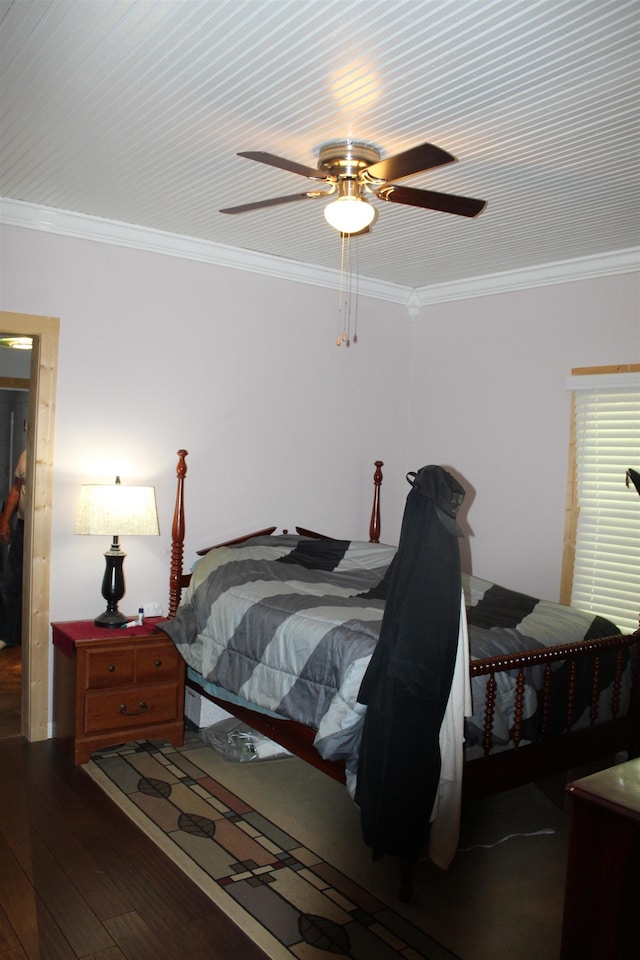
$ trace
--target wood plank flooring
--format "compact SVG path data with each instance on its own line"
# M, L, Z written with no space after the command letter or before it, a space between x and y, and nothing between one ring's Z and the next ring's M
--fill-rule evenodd
M0 960L266 960L266 955L120 811L80 767L76 767L52 741L31 744L19 736L19 706L16 721L14 677L7 660L0 661L0 895Z
M21 687L22 647L0 649L0 738L19 734L21 730Z

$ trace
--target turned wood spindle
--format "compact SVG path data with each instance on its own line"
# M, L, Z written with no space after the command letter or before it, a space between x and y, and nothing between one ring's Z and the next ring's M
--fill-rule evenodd
M590 709L590 721L592 725L597 722L599 705L599 700L601 677L601 664L600 657L596 656L593 663L592 682Z
M542 736L548 736L551 714L552 688L553 672L550 664L546 664L543 675L542 721Z
M172 527L172 537L170 575L169 619L174 617L181 597L185 524L184 501L184 480L187 472L186 459L188 452L181 448L177 453L179 459L176 467L177 487L176 499Z
M493 671L488 678L485 696L485 710L483 734L483 741L482 739L485 757L490 752L493 740L493 726L497 685L495 678Z
M512 731L512 737L515 750L519 747L522 736L522 727L525 681L524 671L521 667L517 674L514 698L514 721Z
M566 726L568 730L573 726L575 719L576 687L577 665L577 660L573 659L570 663L569 668L569 678L567 694Z
M375 463L376 469L374 473L373 481L374 485L374 495L370 522L369 541L373 543L379 543L381 529L380 508L380 489L383 477L381 467L385 464L378 459Z

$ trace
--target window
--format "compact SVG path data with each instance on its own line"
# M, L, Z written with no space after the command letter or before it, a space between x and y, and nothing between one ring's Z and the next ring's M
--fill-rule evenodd
M624 633L637 629L640 612L640 497L633 484L626 484L627 469L640 470L640 364L615 367L580 369L573 370L568 386L572 393L572 419L566 531L561 600L574 606L610 618Z

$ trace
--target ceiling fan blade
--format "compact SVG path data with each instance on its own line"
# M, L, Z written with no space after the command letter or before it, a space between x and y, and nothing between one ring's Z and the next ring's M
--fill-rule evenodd
M282 158L267 152L258 151L238 152L238 156L246 158L288 171L314 180L322 181L326 181L326 177L321 171L316 168L308 167L299 163Z
M368 167L364 174L364 178L387 181L396 180L441 165L455 161L455 157L438 147L428 143L416 146L396 155L382 160Z
M253 202L219 210L220 213L231 214L238 214L272 206L281 205L307 199L316 199L320 197L330 195L332 191L311 191L300 193Z
M381 188L377 193L379 199L443 212L471 218L476 216L486 207L486 201L425 190L393 185L389 185Z

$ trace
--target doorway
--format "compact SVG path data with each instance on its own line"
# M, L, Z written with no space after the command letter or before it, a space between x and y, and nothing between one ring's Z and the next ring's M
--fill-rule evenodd
M49 734L49 599L54 432L59 326L59 318L0 311L0 330L6 334L31 337L33 342L29 375L28 441L27 445L30 479L26 487L23 598L21 723L21 734L31 741L47 739Z
M3 510L13 485L15 468L22 451L27 448L27 430L30 390L31 338L7 336L0 332L0 500ZM21 700L22 652L20 647L3 647L0 656L0 738L19 735L21 731ZM4 603L4 582L9 573L9 566L12 549L4 541L0 541L0 579L3 589L0 593L0 641L9 641L7 611ZM15 537L16 514L10 523Z

